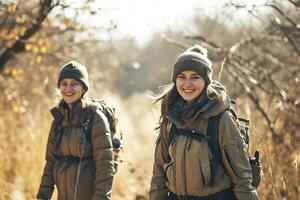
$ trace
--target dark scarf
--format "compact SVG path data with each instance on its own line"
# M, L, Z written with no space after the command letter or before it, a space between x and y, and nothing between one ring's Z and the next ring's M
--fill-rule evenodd
M178 126L178 128L186 128L185 126L185 122L193 118L195 118L195 115L197 115L199 110L209 101L209 99L206 94L206 89L203 89L199 96L190 102L187 102L181 97L177 100L169 110L169 112L167 112L167 118Z

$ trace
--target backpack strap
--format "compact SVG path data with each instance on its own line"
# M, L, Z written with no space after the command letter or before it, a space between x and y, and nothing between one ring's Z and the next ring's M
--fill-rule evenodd
M186 135L184 136L191 137L193 139L197 140L199 142L203 142L201 141L206 140L209 138L204 134L200 133L193 131L195 130L191 131L186 129L178 129L173 123L170 131L168 139L168 144L170 145L175 139L177 137L181 135Z
M216 116L209 118L208 123L207 130L207 134L209 138L207 141L208 141L208 145L211 151L213 156L211 166L211 174L212 172L210 183L212 187L214 184L215 179L216 171L217 164L219 164L225 169L222 158L222 151L220 147L219 138L219 124L221 116L226 110L225 111ZM234 118L235 120L239 120L239 118L238 118L235 110L231 107L231 106L227 109Z
M87 109L85 118L84 119L84 124L83 122L84 127L84 131L87 141L89 141L91 144L91 135L93 124L94 117L96 112L98 108L96 105L92 104L90 104Z
M201 143L203 140L207 140L208 144L209 147L212 153L212 159L210 163L211 173L211 178L209 183L212 187L213 186L215 181L217 164L220 163L223 167L222 156L219 142L218 133L218 127L220 118L220 115L208 119L207 135L193 131L188 130L184 129L177 129L177 128L173 123L169 132L168 139L168 145L171 145L175 138L181 135L184 135L196 140Z
M211 171L211 178L209 183L212 187L213 186L215 181L217 164L219 163L220 164L224 167L222 159L222 155L218 135L219 137L219 132L218 130L221 113L219 115L209 118L207 128L207 135L184 129L177 129L175 125L172 123L171 129L170 129L168 137L168 145L171 145L175 138L181 135L184 135L201 142L205 139L208 143L208 145L212 153L212 159L210 163Z
M213 186L215 181L217 164L219 163L220 164L224 167L222 159L222 154L221 150L218 135L219 137L219 132L218 130L221 113L219 115L209 118L208 122L207 131L207 135L209 139L207 140L208 142L209 149L211 150L212 154L212 160L210 164L211 168L211 174L210 185Z
M115 120L113 117L112 110L101 102L96 101L92 100L93 103L88 106L86 114L83 125L84 125L84 129L87 140L91 143L91 135L93 124L94 117L98 108L107 118L109 123L111 134L113 134L116 129L115 126Z
M68 125L64 127L62 127L63 115L62 115L57 107L54 108L50 111L54 119L53 124L54 124L55 132L55 149L56 149L58 154L59 154L58 150L60 145L62 136L63 134L63 130L66 129L76 127L82 127L87 140L90 142L91 142L91 134L94 116L98 107L95 105L92 104L88 106L85 117L84 118L83 123L80 123Z

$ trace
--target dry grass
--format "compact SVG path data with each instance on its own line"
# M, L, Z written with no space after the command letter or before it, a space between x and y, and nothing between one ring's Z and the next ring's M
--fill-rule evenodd
M48 134L51 118L49 113L50 103L44 104L40 102L23 114L18 114L11 112L1 113L0 124L0 200L21 200L34 199L37 191L44 164L44 160L45 146ZM156 137L156 133L153 129L156 124L158 116L154 114L152 102L147 98L145 94L137 94L133 96L125 101L115 95L109 94L104 94L103 98L109 100L109 104L116 107L119 118L119 127L122 131L124 135L124 147L123 158L124 162L120 164L119 170L114 179L112 200L137 200L148 199L147 194L149 189L153 159L154 145ZM290 144L274 144L269 136L268 132L263 123L259 121L260 116L252 112L250 116L252 123L258 125L251 128L251 153L256 148L261 149L261 153L264 175L258 191L262 200L296 200L300 199L300 187L299 189L300 176L298 168L299 160L299 149L287 148ZM56 199L55 193L52 199Z
M250 152L253 154L256 148L260 149L261 155L261 159L263 172L262 181L258 189L258 192L261 198L267 200L296 200L300 199L300 189L299 185L300 181L300 174L298 169L299 157L300 150L299 146L293 147L289 133L280 133L285 135L283 143L275 143L272 139L271 135L265 123L266 123L262 118L257 112L250 112L250 110L256 110L248 104L246 100L243 100L243 106L246 111L247 115L251 121L250 140Z
M0 200L17 200L34 199L39 185L42 172L44 166L45 148L51 121L49 110L52 105L47 105L37 104L37 106L22 114L10 112L2 115L0 121L1 126L0 131ZM156 138L154 129L155 123L155 118L151 109L153 103L143 94L138 94L124 102L120 99L110 94L106 94L102 98L110 101L108 103L116 108L119 119L119 129L123 132L124 138L124 150L122 154L123 162L120 164L118 172L114 180L112 198L116 200L134 199L138 196L139 199L146 199L146 195L148 191L151 174L154 143ZM136 104L131 103L134 99L138 99ZM56 200L56 194L51 198Z

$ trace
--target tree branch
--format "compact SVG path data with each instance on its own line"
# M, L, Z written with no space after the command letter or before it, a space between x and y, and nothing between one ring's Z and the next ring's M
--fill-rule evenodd
M4 67L9 60L17 53L23 52L25 49L25 42L30 38L40 29L41 25L46 18L49 13L57 4L51 5L53 1L49 0L40 0L40 8L37 16L31 26L27 29L23 35L19 36L19 38L15 41L11 47L5 47L1 53L0 54L0 74L4 69Z
M287 33L280 23L280 21L275 19L274 21L276 25L280 28L281 32L286 36L286 39L287 37L290 43L294 48L298 55L300 55L300 48L297 42L295 42L293 38Z
M188 37L194 39L196 38L202 42L205 43L223 53L225 52L228 55L224 58L227 58L227 64L235 65L231 62L241 62L247 63L251 66L250 62L242 57L237 53L236 52L237 49L244 45L248 43L251 43L258 38L248 37L242 40L234 45L228 50L210 41L201 36L195 36L191 37ZM231 76L232 76L236 79L238 84L243 88L250 99L254 104L266 120L268 124L270 130L272 134L273 139L277 141L282 141L282 137L275 131L274 126L269 116L265 110L264 110L260 104L259 100L256 96L251 93L251 89L252 90L242 78L241 74L239 75L228 67L224 69L227 70ZM299 108L299 103L298 103L287 97L285 97L286 102L292 103L296 108ZM274 92L275 95L280 97L282 99L283 97L279 90L278 92ZM266 38L266 34L258 37L262 39ZM237 72L241 70L240 67L240 63L238 69L236 69ZM262 66L261 69L265 69ZM247 80L251 82L253 81L249 80ZM225 65L225 62L222 64ZM247 75L246 73L245 76Z
M271 131L272 137L276 142L282 142L283 140L282 136L277 133L274 128L274 124L273 123L266 112L261 105L258 99L253 93L246 83L245 82L240 76L240 75L235 72L235 71L230 69L230 67L228 67L227 70L235 79L243 89L243 93L244 91L252 101L256 107L267 121L269 130ZM231 64L230 62L229 60L229 64Z
M174 39L163 33L160 35L163 40L168 43L175 46L180 48L182 49L186 49L190 47L191 46L187 44Z
M288 0L288 2L289 2L295 6L295 7L299 8L300 6L300 1L296 2L292 1L293 0Z
M291 24L292 24L294 27L299 28L299 25L295 23L292 19L283 12L279 7L272 3L264 3L266 4L256 5L251 5L252 8L255 9L253 8L264 7L269 7L275 10L276 11L282 16ZM236 8L236 9L240 9L245 8L248 10L249 10L249 5L247 5L240 3L241 4L230 2L232 3L226 4L224 5L227 6L232 6ZM296 7L298 8L299 5L298 5L294 2L293 1L288 1L292 3L293 2Z
M215 42L211 41L209 41L204 37L200 35L196 35L198 36L186 36L187 39L199 40L207 44L216 51L218 52L223 51L223 48L219 46L221 46L221 45Z

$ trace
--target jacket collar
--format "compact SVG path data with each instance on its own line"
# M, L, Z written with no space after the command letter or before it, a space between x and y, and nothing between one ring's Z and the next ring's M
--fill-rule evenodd
M66 120L70 123L74 123L78 122L81 118L82 115L82 111L85 110L88 106L88 101L82 98L75 102L71 109L69 108L67 103L62 99L59 103L57 107L65 120Z
M75 102L71 109L72 110L74 111L79 109L83 109L87 107L88 106L88 102L82 98L81 98L76 102ZM58 106L60 109L69 110L69 107L67 103L62 99L59 103Z

